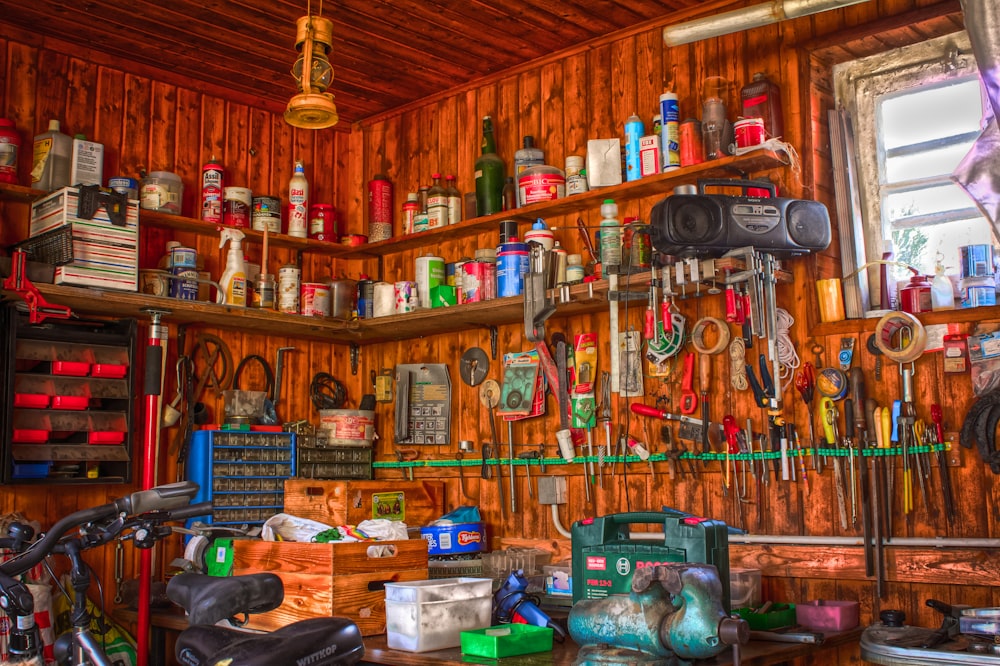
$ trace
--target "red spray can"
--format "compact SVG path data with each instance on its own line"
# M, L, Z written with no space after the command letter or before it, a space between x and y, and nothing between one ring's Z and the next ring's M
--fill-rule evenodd
M212 156L208 163L203 166L202 173L202 181L201 199L202 205L201 219L206 222L214 224L223 224L224 172L223 166Z

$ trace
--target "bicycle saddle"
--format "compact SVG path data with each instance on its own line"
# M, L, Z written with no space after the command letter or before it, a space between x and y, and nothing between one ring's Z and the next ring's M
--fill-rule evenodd
M192 626L180 633L175 646L175 655L179 663L197 666L216 666L223 663L232 666L281 666L297 664L312 666L352 666L363 659L365 651L360 631L355 623L345 618L319 617L299 621L266 634L251 634L238 629L221 626Z
M168 583L166 592L169 599L182 607L188 612L190 625L212 625L222 620L243 614L260 613L275 609L282 603L284 595L283 583L277 575L270 573L260 573L229 577L219 577L193 573L183 573L175 576Z

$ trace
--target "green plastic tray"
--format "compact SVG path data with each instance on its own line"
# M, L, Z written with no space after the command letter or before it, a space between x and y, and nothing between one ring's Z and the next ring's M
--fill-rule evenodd
M734 610L740 617L748 622L751 630L764 631L797 625L795 604L772 604L766 613L757 613L751 608L741 608Z
M461 631L461 650L463 654L496 659L552 650L553 632L552 628L521 624L505 624L484 629ZM490 635L490 632L507 631L505 635Z

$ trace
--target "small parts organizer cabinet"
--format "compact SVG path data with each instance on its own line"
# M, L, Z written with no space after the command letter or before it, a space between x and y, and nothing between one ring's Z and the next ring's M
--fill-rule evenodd
M187 464L188 478L201 486L196 502L209 501L213 502L213 514L206 522L221 525L261 524L273 515L282 512L284 500L284 481L296 474L295 434L287 432L234 431L198 431L192 434Z
M114 321L50 320L38 325L30 325L27 316L11 305L0 307L0 327L3 331L3 354L0 360L0 432L2 436L2 478L3 482L88 482L121 483L131 481L132 408L136 322L131 319Z

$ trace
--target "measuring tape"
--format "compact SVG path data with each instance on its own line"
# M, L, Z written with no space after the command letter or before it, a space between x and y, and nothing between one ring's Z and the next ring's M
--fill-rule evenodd
M703 354L712 355L720 353L729 345L731 335L728 324L720 319L712 317L703 317L696 322L691 334L691 339L692 345L698 353ZM709 326L714 326L717 331L717 339L715 344L711 347L707 347L704 340L705 333Z
M875 345L888 360L901 364L913 362L924 352L927 342L927 332L919 321L914 315L901 311L894 311L886 314L878 322L875 329Z

